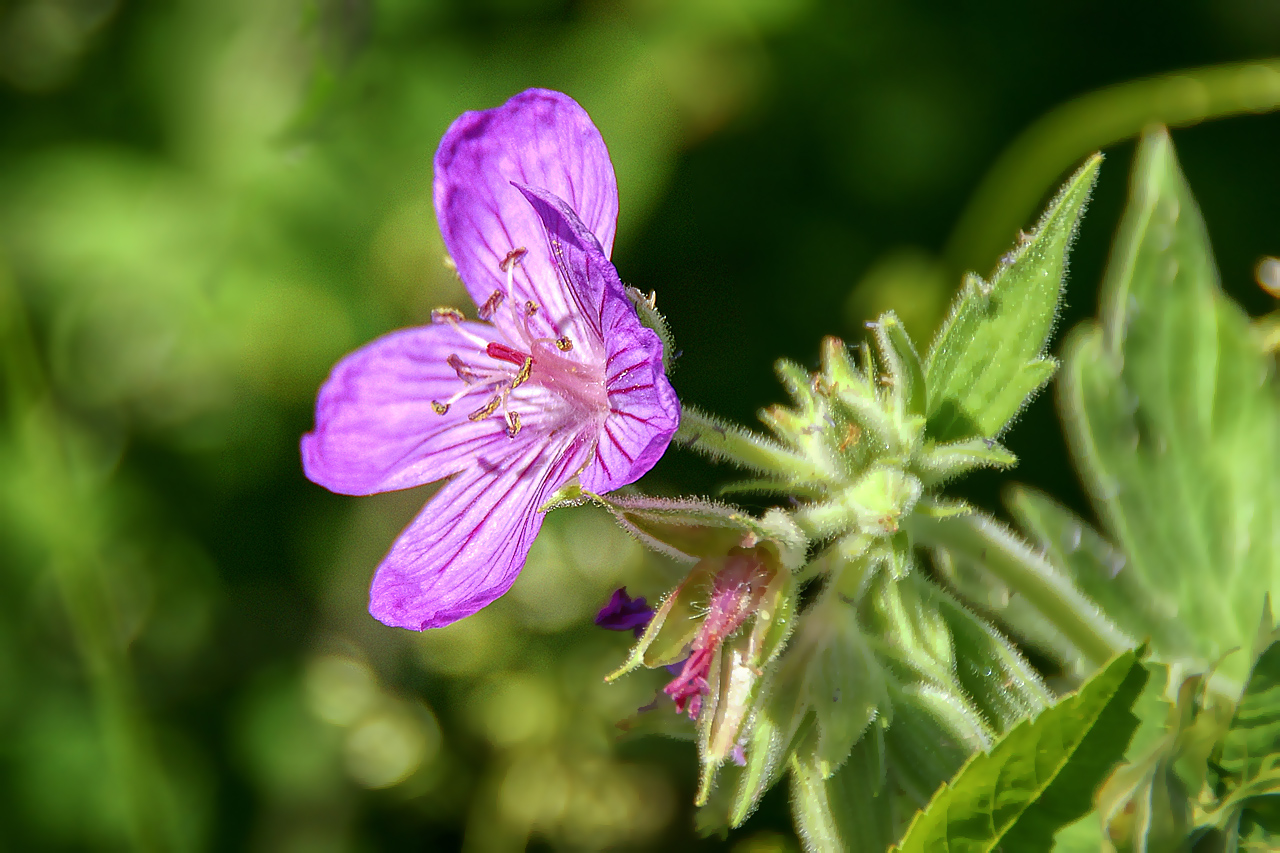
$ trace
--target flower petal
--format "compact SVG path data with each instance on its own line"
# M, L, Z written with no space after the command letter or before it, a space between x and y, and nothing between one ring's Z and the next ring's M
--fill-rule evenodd
M448 355L477 353L477 345L463 333L484 335L490 328L479 323L462 323L457 327L442 324L396 331L375 340L345 357L336 365L317 396L315 430L302 438L302 456L306 477L336 493L362 495L411 487L448 477L476 464L476 456L510 453L504 423L497 417L472 422L466 415L484 402L483 398L463 399L442 416L433 411L432 401L446 401L465 385L447 361Z
M599 438L594 459L581 474L583 488L598 493L604 493L635 481L654 466L665 452L680 422L680 402L663 369L663 343L657 333L641 324L629 300L623 305L613 298L607 298L604 311L605 339L607 343L606 384L610 408Z
M563 434L561 441L551 442L538 436L509 443L510 454L497 464L462 474L439 491L396 541L374 576L370 594L370 613L385 624L417 630L443 626L474 613L506 592L520 571L545 515L539 508L580 468L590 444L584 435Z
M634 482L654 465L665 451L680 421L679 401L663 370L663 344L656 332L642 325L615 269L583 223L565 202L534 187L519 187L542 221L558 275L581 317L605 347L603 355L610 412L603 423L595 456L581 475L582 487L600 494Z
M528 250L514 267L511 297L521 305L527 300L538 304L546 317L569 333L572 327L571 305L564 299L536 216L512 185L512 181L546 190L565 200L576 211L609 256L617 218L617 182L603 139L584 110L566 94L531 88L492 110L465 113L450 126L435 156L434 203L445 245L474 301L480 306L496 291L506 292L507 275L501 267L511 250Z

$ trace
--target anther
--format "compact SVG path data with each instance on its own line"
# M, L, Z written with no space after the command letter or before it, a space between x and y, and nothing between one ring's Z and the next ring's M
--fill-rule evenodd
M465 364L457 354L451 354L447 357L446 362L450 367L454 369L459 379L469 384L482 378L472 370L469 366Z
M530 356L525 358L524 362L511 382L511 390L513 390L521 385L529 379L534 359Z
M432 322L438 324L443 323L456 324L465 320L464 315L456 309L449 307L441 307L432 310L431 315Z
M479 421L485 419L495 411L501 403L502 399L501 395L495 395L483 406L468 415L468 419L472 421Z
M499 263L499 267L502 272L510 272L516 263L518 263L528 251L523 247L513 249L507 253L503 260Z
M488 320L493 316L503 302L504 294L500 291L495 290L478 310L478 315L481 319Z
M526 301L525 306L525 313L526 317L533 317L539 310L539 306L532 301Z
M560 351L565 352L572 350L573 346L572 341L566 336L562 336L555 341L556 346Z
M510 438L515 438L521 428L521 420L519 412L509 411L506 418L507 422L506 434Z
M442 403L432 400L431 404L433 411L438 415L444 415L449 411L450 405L446 403Z

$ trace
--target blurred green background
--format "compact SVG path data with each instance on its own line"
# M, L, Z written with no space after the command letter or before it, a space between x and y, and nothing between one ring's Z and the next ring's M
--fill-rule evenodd
M743 422L779 395L769 365L781 355L812 364L822 334L858 337L862 322L893 306L925 344L965 266L987 272L1027 211L979 210L981 221L1001 222L996 248L947 238L983 174L1022 128L1072 96L1149 74L1280 54L1280 4L1270 0L1050 4L762 0L0 0L0 560L0 846L14 850L666 850L797 851L782 789L741 831L726 840L697 841L690 806L695 763L691 745L660 739L619 741L614 723L650 699L663 680L650 672L603 685L630 638L594 629L590 618L617 585L655 598L680 577L590 509L553 513L512 593L475 617L423 636L380 626L364 612L374 565L431 489L359 499L333 496L302 478L297 448L317 388L338 356L386 330L423 322L433 306L466 302L447 270L429 199L431 154L451 119L537 84L569 92L594 116L620 176L621 219L615 260L625 281L656 292L682 350L672 379L684 399ZM1251 280L1259 257L1280 252L1280 119L1243 116L1175 132L1180 157L1206 213L1227 288L1257 314L1274 304ZM1096 284L1122 199L1130 145L1114 145L1074 255L1064 324L1093 312ZM1086 511L1066 458L1048 394L1016 426L1009 443L1024 461L1017 474ZM715 470L673 451L647 481L658 492L713 491ZM995 508L1000 479L979 476L965 486L973 499ZM1046 184L1022 189L1040 199L1082 149L1060 164L1045 154Z

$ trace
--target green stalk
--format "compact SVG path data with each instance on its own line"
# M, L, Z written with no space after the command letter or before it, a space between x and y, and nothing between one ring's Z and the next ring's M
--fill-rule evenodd
M905 525L917 544L943 548L972 559L1008 586L1013 593L1021 596L1078 649L1083 659L1095 667L1100 667L1117 654L1138 644L1108 621L1098 607L1050 564L995 520L979 513L939 519L912 514Z
M1148 125L1188 126L1207 120L1249 113L1263 113L1280 108L1280 59L1190 69L1111 86L1080 96L1050 111L1026 130L1004 152L987 173L960 218L945 249L945 256L955 272L989 269L1020 227L1024 227L1043 199L1060 178L1089 153L1140 134Z
M108 775L101 783L121 791L132 849L146 853L171 848L166 827L168 797L140 710L128 656L115 621L102 557L105 535L99 507L103 496L92 486L93 475L77 469L67 431L54 409L19 293L5 268L0 264L0 360L3 364L12 439L33 471L39 487L24 502L33 522L41 529L50 551L50 568L63 603L88 680L109 765Z

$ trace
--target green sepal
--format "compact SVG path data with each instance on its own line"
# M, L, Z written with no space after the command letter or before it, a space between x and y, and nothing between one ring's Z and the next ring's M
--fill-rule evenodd
M646 294L632 286L626 286L625 291L643 325L657 333L663 345L662 356L664 373L670 374L671 360L675 351L673 337L665 318L656 308L656 290Z
M767 682L761 692L748 741L744 748L747 762L738 785L733 794L729 812L729 823L733 828L741 825L751 814L785 767L792 746L797 736L802 737L808 732L804 724L812 726L812 715L806 715L793 726L790 719L780 720L771 701L772 697Z
M933 486L949 481L978 468L1008 468L1017 464L1017 457L1005 447L992 439L975 437L942 444L928 443L913 462L912 468L926 487Z
M910 683L922 678L939 685L955 685L953 675L956 663L950 630L946 621L927 598L928 581L916 574L911 574L903 581L896 582L881 573L873 579L864 613L870 631L876 638L891 638L881 649L882 656L898 663L907 674L903 682Z
M891 383L891 393L901 413L924 416L928 414L927 391L922 363L914 345L895 313L890 311L881 315L873 327L875 337Z
M641 666L652 668L676 663L685 656L687 646L691 643L700 626L707 590L712 588L719 565L712 561L706 561L695 566L687 577L667 596L656 610L645 631L634 646L624 664L604 679L611 682Z
M917 503L914 509L915 514L937 519L958 517L968 515L974 512L972 505L962 499L950 498L925 493Z
M864 354L865 364L859 367L851 359L847 345L839 338L827 337L822 342L820 354L820 371L815 391L829 402L838 421L855 425L866 434L851 441L843 452L854 470L861 467L871 447L881 450L892 446L896 442L897 431L884 402L869 349L864 346L860 351Z
M765 512L758 522L762 537L757 547L765 549L772 553L782 567L793 572L799 569L805 564L809 544L809 540L790 514L778 508L771 508Z
M741 631L723 644L717 652L708 683L711 688L704 699L698 722L699 738L699 756L702 768L695 803L700 806L706 803L718 770L743 738L744 727L748 726L765 669L781 651L794 625L795 598L793 578L789 572L778 571L761 596L748 631Z
M723 555L734 547L752 547L769 534L749 514L728 505L707 499L695 498L669 499L637 495L618 495L602 496L583 491L583 495L608 510L625 530L638 540L654 550L681 561L690 562Z
M835 535L851 531L859 531L874 536L889 536L899 530L899 520L909 513L921 496L923 488L918 478L893 465L878 465L869 469L856 481L831 500L804 506L797 513L798 521L816 537Z
M1097 174L1102 156L1095 154L1068 180L1032 232L999 265L989 285L976 276L968 276L926 359L930 437L942 443L971 436L996 437L1052 375L1056 363L1042 356L1056 318L1066 266L1067 253Z
M554 492L543 505L538 508L539 512L547 513L555 509L579 506L586 502L589 498L587 494L581 488L578 478L574 477Z

